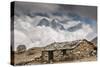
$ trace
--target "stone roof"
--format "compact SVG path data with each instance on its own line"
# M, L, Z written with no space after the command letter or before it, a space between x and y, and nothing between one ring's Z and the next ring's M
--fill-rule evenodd
M75 40L77 41L64 42L57 42L51 43L51 44L46 46L45 48L44 46L44 50L55 50L68 49L72 49L78 46L81 41L82 40Z

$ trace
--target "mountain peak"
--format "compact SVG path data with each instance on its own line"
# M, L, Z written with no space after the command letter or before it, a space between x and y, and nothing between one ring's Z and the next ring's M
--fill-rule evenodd
M58 19L53 19L51 22L51 27L57 30L64 30L64 26L62 25Z
M50 25L49 21L45 18L41 19L39 24L36 26L49 26Z
M44 18L43 19L42 18L37 26L44 26L53 28L55 30L64 30L64 26L62 25L58 19L54 19L50 22L48 19Z

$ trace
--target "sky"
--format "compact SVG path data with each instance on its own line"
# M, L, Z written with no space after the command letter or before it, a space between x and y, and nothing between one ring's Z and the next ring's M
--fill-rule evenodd
M14 31L14 50L16 51L17 46L23 44L27 47L27 49L34 47L43 47L50 44L50 43L55 42L74 41L72 40L86 39L90 41L94 38L97 37L97 7L95 6L86 6L78 5L56 4L42 3L20 2L16 1L15 3L14 10L14 30L11 31Z

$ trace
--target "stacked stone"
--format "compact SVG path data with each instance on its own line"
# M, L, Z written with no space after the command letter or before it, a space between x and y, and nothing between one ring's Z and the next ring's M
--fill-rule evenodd
M54 54L53 61L56 62L62 61L63 55L62 51L61 50L57 50L52 53Z
M81 59L85 57L86 59L86 57L90 57L90 53L94 50L92 44L91 46L88 42L84 41L80 43L80 46L79 46L73 50L73 52L74 56L78 59Z
M42 58L42 62L45 63L47 63L49 61L48 57L49 59L48 52L47 51L43 51L42 53L42 57L40 58Z

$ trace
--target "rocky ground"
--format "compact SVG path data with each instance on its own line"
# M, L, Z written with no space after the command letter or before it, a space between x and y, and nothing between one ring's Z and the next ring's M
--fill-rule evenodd
M21 53L15 52L13 53L15 54L11 54L15 57L12 59L14 61L14 65L25 65L38 64L46 64L44 63L43 63L41 59L42 51L43 50L45 49L42 47L40 48L38 47L34 48L33 48L26 50L26 51ZM71 62L77 62L90 61L96 61L97 60L97 56L95 55L91 56L87 56L83 58L77 59L73 59L69 58L69 60L65 61L61 61L55 62L55 61L51 63L61 63L65 62L63 63L68 62L68 63ZM71 56L74 57L74 55ZM69 53L69 55L70 55L70 54Z
M42 61L37 59L38 60L34 59L40 56L39 52L38 54L27 56L24 54L14 56L16 57L15 60L15 65L25 65L38 64L44 64L40 62ZM92 61L96 61L97 60L96 56L92 56L92 57L85 58L77 60L73 60L71 61L72 60L66 61L52 62L55 63L65 63L68 62L66 63L75 62L81 62L85 61L83 62Z

